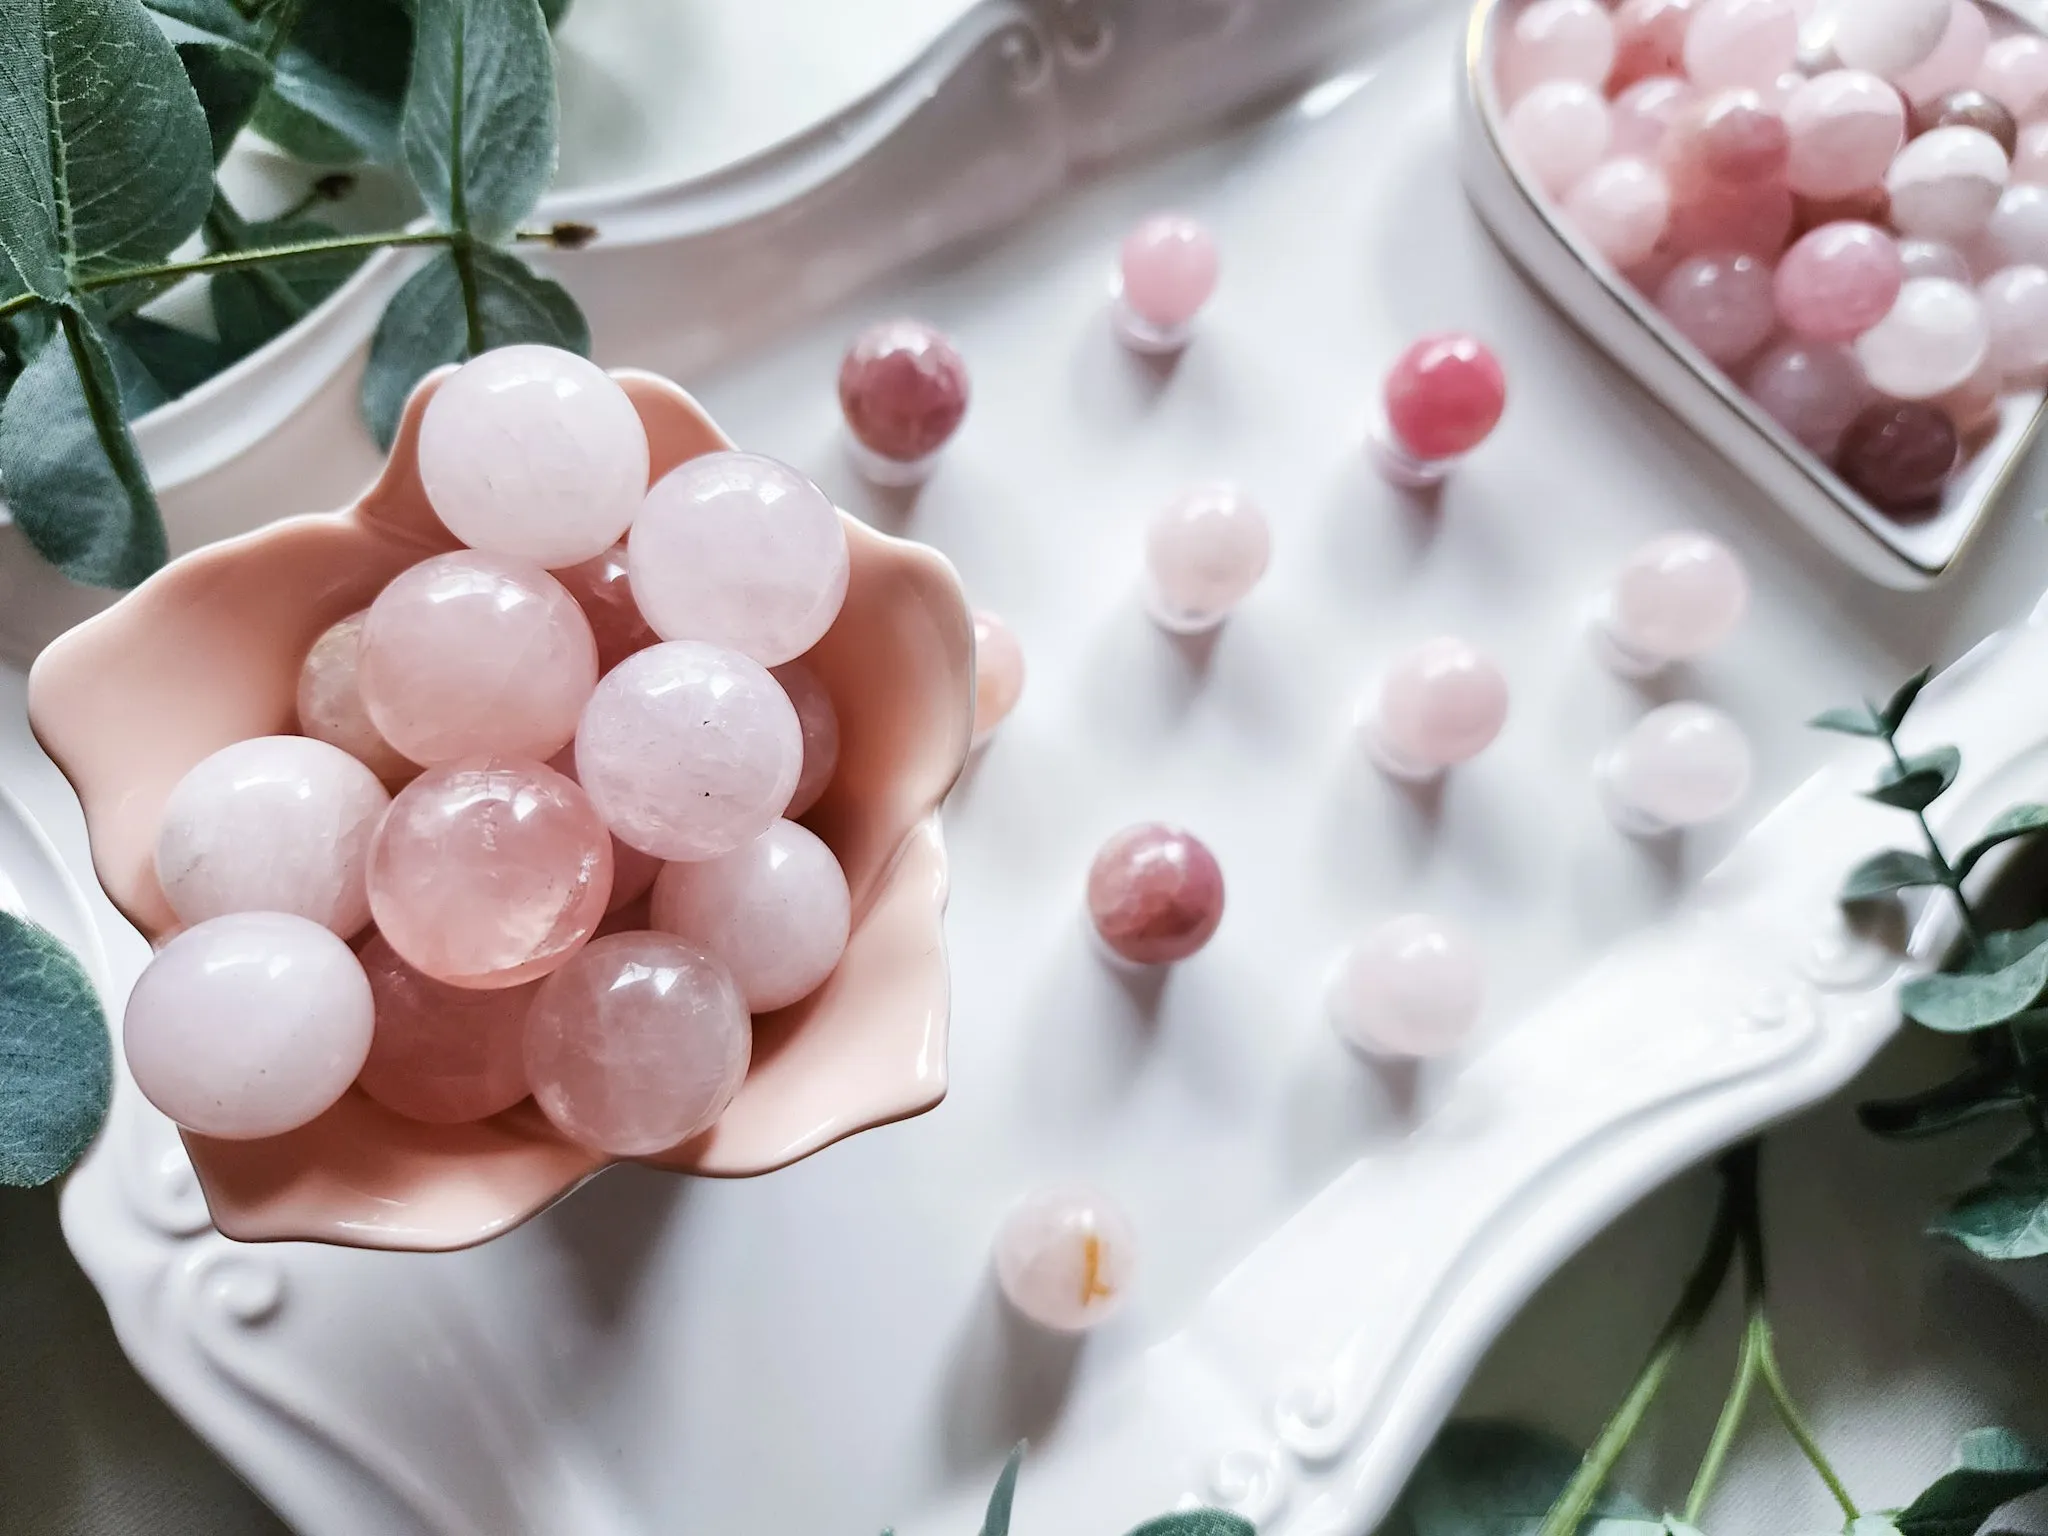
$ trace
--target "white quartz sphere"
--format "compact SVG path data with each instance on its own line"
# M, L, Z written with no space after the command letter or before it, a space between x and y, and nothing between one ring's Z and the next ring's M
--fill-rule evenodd
M1749 580L1740 559L1719 541L1706 534L1687 531L1662 536L1639 548L1625 563L1612 584L1602 618L1602 630L1622 670L1638 674L1703 655L1722 642L1740 622L1748 607Z
M830 627L844 601L849 575L849 549L837 510L818 487L789 466L757 454L719 451L688 460L666 475L648 493L627 542L633 596L651 627L665 639L702 641L732 649L766 666L781 665L809 650Z
M370 921L365 874L370 843L391 797L365 765L334 746L304 736L268 736L233 743L197 763L174 787L162 812L155 852L156 875L176 917L188 926L230 913L261 911L291 913L349 938Z
M1908 401L1930 400L1965 382L1979 369L1990 348L1990 331L1983 304L1974 290L1944 278L1921 278L1906 282L1887 316L1852 344L1870 384L1882 394Z
M2021 264L2048 265L2048 186L2031 183L2016 183L2006 188L1980 236L1975 253L1978 271L1990 272Z
M1099 1326L1120 1308L1130 1286L1136 1263L1136 1237L1129 1221L1114 1202L1097 1190L1076 1187L1042 1190L1023 1199L1008 1212L996 1238L992 1264L1005 1299L1025 1318L1053 1332L1077 1334Z
M1978 289L1991 336L1992 358L1998 373L2010 386L2038 384L2048 372L2048 267L2030 264L2010 267L1993 274Z
M1597 88L1572 80L1551 80L1535 86L1510 109L1505 120L1505 137L1515 157L1542 189L1554 197L1561 197L1600 163L1609 148L1612 130L1609 108Z
M1432 1058L1456 1050L1469 1037L1478 1018L1484 995L1483 965L1476 945L1460 928L1438 917L1411 913L1386 922L1368 932L1341 957L1332 979L1327 997L1332 1025L1345 1041L1371 1054L1402 1058Z
M1963 126L1946 126L1933 129L1908 142L1894 159L1885 177L1893 225L1904 235L1952 243L1970 240L1986 227L2009 180L2010 164L1998 141L1980 129Z
M791 1005L812 993L827 979L844 953L850 929L850 894L836 855L813 832L790 820L779 820L758 838L715 860L665 864L653 884L651 926L684 939L726 965L752 1014L761 1014Z
M241 1141L279 1135L315 1119L336 1101L360 1072L372 1040L374 1000L364 969L345 943L324 927L289 914L253 912L218 917L186 929L165 943L135 982L125 1013L124 1050L134 1079L150 1102L184 1128L205 1135Z
M1753 771L1751 748L1744 732L1724 711L1686 700L1662 706L1646 714L1603 759L1599 771L1611 816L1626 831L1651 835L1711 822L1729 813L1747 794Z
M1903 73L1932 55L1950 24L1951 0L1847 0L1833 8L1833 52L1843 65L1889 78Z
M600 368L574 353L539 345L516 345L485 352L462 366L435 391L422 415L418 445L419 474L429 501L443 522L465 545L553 569L601 556L625 534L647 489L650 454L644 428L626 392Z

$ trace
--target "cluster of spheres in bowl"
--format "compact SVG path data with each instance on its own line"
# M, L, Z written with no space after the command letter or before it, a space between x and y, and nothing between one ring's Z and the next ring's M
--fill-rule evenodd
M2003 400L2048 379L2048 38L1995 25L1975 0L1617 0L1534 0L1515 12L1498 48L1497 83L1511 155L1575 233L1653 302L1668 322L1794 439L1876 509L1905 520L1937 510L1946 485L1998 425Z
M849 941L850 891L836 856L799 818L825 793L838 760L838 717L806 655L833 624L848 588L849 548L837 511L815 486L787 466L753 454L719 451L686 461L649 487L649 442L627 393L588 361L544 347L485 353L446 379L423 413L417 451L427 499L463 548L421 560L313 642L300 675L297 734L244 739L202 760L173 788L155 848L158 880L181 927L163 944L131 994L124 1038L136 1081L152 1102L191 1132L236 1140L281 1135L326 1111L352 1084L396 1114L435 1124L483 1120L530 1096L566 1138L610 1156L650 1156L713 1127L748 1072L752 1017L795 1004L826 982Z

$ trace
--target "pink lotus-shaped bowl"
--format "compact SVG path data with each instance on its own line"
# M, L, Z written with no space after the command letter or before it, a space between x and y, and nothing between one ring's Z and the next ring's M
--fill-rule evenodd
M973 627L956 574L940 555L845 519L852 559L847 602L832 629L808 658L838 707L843 739L836 778L805 820L840 856L853 894L854 925L846 956L823 988L802 1003L757 1021L752 1065L741 1092L712 1132L644 1162L681 1172L736 1178L774 1171L853 1133L928 1111L944 1097L949 986L941 928L948 883L937 810L969 751L973 692ZM175 926L152 866L158 819L172 786L203 757L239 739L294 730L296 677L307 648L330 624L364 607L398 571L457 544L430 509L417 475L417 425L439 375L413 393L383 477L350 509L290 519L183 557L45 650L30 675L29 716L36 735L79 794L99 879L114 903L152 940ZM353 1088L321 1118L287 1135L244 1143L184 1135L216 1226L238 1240L298 1239L388 1249L450 1250L500 1235L572 1189L609 1160L563 1139L529 1101L485 1122L435 1127L396 1116ZM683 390L655 375L619 372L650 436L653 475L731 443Z

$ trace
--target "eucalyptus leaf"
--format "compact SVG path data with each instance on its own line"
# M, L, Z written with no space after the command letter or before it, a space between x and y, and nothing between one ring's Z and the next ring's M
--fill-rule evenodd
M149 375L167 398L177 398L220 371L227 361L218 341L144 316L132 315L113 321L106 330ZM131 420L141 414L129 398L124 374L122 384L126 413Z
M1932 667L1922 670L1899 687L1878 713L1887 735L1894 734L1902 725L1913 705L1933 675Z
M1146 1522L1130 1532L1127 1536L1257 1536L1256 1528L1251 1522L1238 1515L1220 1510L1204 1509L1181 1512Z
M395 163L398 152L398 132L413 36L411 18L399 0L304 0L291 32L275 59L269 88L259 102L252 122L256 129L288 153L315 164Z
M1009 1536L1017 1482L1025 1449L1021 1443L1012 1449L990 1497L982 1529L981 1536Z
M552 30L560 24L569 10L572 0L540 0L540 6L546 25Z
M2048 1459L2007 1429L1986 1427L1966 1433L1959 1446L1959 1466L1936 1481L1893 1519L1902 1536L1972 1536L2003 1505L2048 1485Z
M217 273L209 280L209 299L224 361L232 361L250 353L296 323L338 289L360 265L367 252L343 251ZM208 219L208 230L216 250L248 250L331 237L337 232L317 220L305 218L250 223L241 219L223 196Z
M1544 1431L1506 1421L1474 1420L1448 1423L1422 1457L1379 1536L1533 1536L1583 1460L1580 1450ZM1623 1522L1655 1521L1649 1510L1623 1492L1611 1488L1602 1491L1579 1536L1627 1536Z
M2023 928L1987 932L1965 957L1958 969L1968 973L1986 973L1996 971L2012 964L2048 942L2048 919L2042 919Z
M1872 1134L1891 1140L1915 1140L1941 1135L1990 1116L2022 1109L2027 1099L2018 1082L2010 1051L2000 1039L2001 1049L1970 1065L1951 1079L1914 1095L1860 1104L1856 1112L1860 1123Z
M147 0L157 24L174 46L207 119L215 161L221 160L248 119L271 74L269 31L262 16L246 16L229 0Z
M1840 734L1879 739L1887 735L1886 727L1869 706L1860 705L1827 710L1807 721L1810 728Z
M1867 798L1895 808L1916 812L1924 810L1953 784L1961 763L1960 751L1952 746L1944 746L1903 760L1900 764L1887 766L1880 776L1878 786L1867 792Z
M0 909L0 1184L31 1187L47 1183L70 1167L85 1150L105 1118L112 1084L110 1036L94 988L79 962L50 933L11 913Z
M1966 1033L1998 1025L2031 1008L2048 988L2048 943L2043 943L1995 971L1929 975L1911 980L1899 989L1900 1004L1905 1013L1923 1026L1947 1033Z
M538 201L554 171L557 145L557 106L551 45L538 0L417 0L416 35L400 133L404 161L427 207L448 226L492 245L509 239Z
M98 335L113 371L122 419L132 422L168 401L172 397L142 359L102 321L98 329Z
M456 254L441 250L413 275L392 299L373 336L360 396L362 415L379 444L388 449L410 391L428 371L473 355ZM587 354L590 331L580 311L563 287L531 271L515 256L486 248L473 251L469 258L476 285L476 315L481 331L481 350L517 343L539 343Z
M1977 839L1962 852L1954 863L1959 874L1968 874L1985 855L2001 844L2048 828L2048 805L2024 803L2010 808L1994 820Z
M1984 1182L1961 1195L1928 1229L1933 1233L1954 1238L1979 1256L1999 1262L2048 1256L2048 1152L2031 1137L1993 1165ZM1907 1536L1926 1536L1919 1532L1909 1532Z
M1941 869L1926 855L1894 849L1881 852L1858 864L1846 878L1840 894L1844 901L1866 900L1904 889L1945 884Z

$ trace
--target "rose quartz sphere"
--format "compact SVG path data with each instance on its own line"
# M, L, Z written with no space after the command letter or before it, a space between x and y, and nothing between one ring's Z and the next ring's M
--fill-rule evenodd
M1699 98L1696 88L1682 78L1657 76L1635 82L1617 96L1609 105L1609 153L1619 157L1650 158L1657 152L1683 113Z
M2011 266L1988 277L1978 291L1991 335L1991 362L2010 386L2029 387L2041 383L2048 372L2048 269L2038 264Z
M1875 75L1855 70L1833 70L1810 79L1794 92L1782 110L1790 141L1786 179L1794 192L1808 197L1841 198L1881 186L1892 160L1905 140L1907 117L1905 105L1896 89Z
M1664 157L1673 177L1683 180L1698 177L1743 184L1768 183L1783 178L1789 154L1789 133L1782 116L1753 89L1729 89L1713 93L1690 106L1677 119L1665 144Z
M1663 705L1645 715L1603 761L1602 772L1611 811L1624 829L1648 835L1712 822L1729 813L1747 793L1752 775L1752 755L1746 735L1725 713L1708 705L1687 701Z
M436 1124L464 1123L494 1116L527 1096L522 1043L526 1013L540 983L488 991L469 990L441 984L407 964L380 935L364 947L360 958L375 1001L375 1030L357 1084L376 1102L409 1119Z
M1684 36L1699 0L1623 0L1612 13L1616 55L1605 84L1611 92L1624 92L1652 77L1672 77L1682 72Z
M1508 716L1508 688L1499 667L1488 657L1463 639L1442 637L1419 646L1394 662L1382 682L1371 746L1384 767L1402 777L1428 777L1477 756L1496 739Z
M1118 252L1121 302L1151 331L1170 336L1185 332L1217 286L1219 263L1214 239L1200 223L1183 215L1163 213L1148 217L1127 235Z
M662 866L662 861L612 836L610 840L613 860L613 876L611 892L606 909L608 913L614 912L645 895L651 888ZM581 785L575 764L574 743L547 761L548 768Z
M613 877L610 837L586 795L575 783L538 762L515 759L473 759L430 769L398 794L372 846L369 876L371 908L383 935L404 959L433 978L462 988L508 988L547 973L573 954L595 931L607 908Z
M1423 1059L1444 1056L1464 1045L1478 1019L1484 995L1483 965L1477 946L1461 928L1443 919L1421 913L1393 918L1370 931L1343 955L1331 980L1328 999L1332 1025L1343 1039L1360 1049L1379 1056Z
M1507 387L1504 370L1492 350L1473 335L1455 332L1424 337L1411 345L1391 368L1384 383L1384 407L1389 430L1400 447L1420 461L1432 463L1454 459L1474 449L1489 436L1504 415Z
M853 440L886 465L914 466L936 453L957 431L969 406L969 378L964 360L950 341L934 327L915 319L893 319L874 324L858 334L843 358L837 386L843 414Z
M1970 378L1980 366L1990 346L1989 328L1980 299L1966 286L1943 279L1931 278L1907 281L1889 314L1855 342L1855 352L1869 381L1880 392L1896 400L1917 401L1934 398Z
M1092 863L1087 882L1087 907L1096 935L1112 957L1128 964L1142 966L1176 963L1192 956L1207 944L1219 927L1226 906L1222 870L1210 850L1190 832L1158 824L1141 824L1117 833L1102 846Z
M631 931L595 940L541 985L527 1016L524 1046L525 1072L538 1106L564 1135L588 1148L617 1157L647 1156L672 1148L710 1129L737 1093L747 1073L752 1045L749 1019L734 980L721 963L669 934Z
M1753 400L1801 444L1824 461L1831 459L1846 428L1874 396L1852 352L1842 346L1793 340L1767 350L1751 368L1744 383Z
M2039 116L2048 105L2048 40L2030 32L1998 39L1990 44L1972 82L2010 111L2023 124Z
M1623 656L1652 668L1695 659L1716 648L1734 631L1748 609L1749 580L1740 559L1719 541L1703 533L1688 531L1664 535L1639 548L1624 564L1611 586L1604 628Z
M270 736L233 743L199 762L173 788L160 819L154 859L157 878L180 923L192 924L229 913L263 911L290 912L349 938L370 921L365 872L370 843L391 798L372 771L336 747L302 736Z
M2007 379L1999 366L1996 345L1997 332L1994 328L1994 349L1971 378L1930 402L1936 410L1947 416L1963 438L1988 430L1997 424ZM1991 318L1991 303L1986 298L1987 319Z
M558 569L552 573L579 605L590 625L597 650L599 674L608 671L627 656L661 639L642 615L632 593L627 545L621 541L588 561Z
M1793 227L1795 215L1794 197L1783 185L1742 186L1703 180L1674 191L1674 206L1661 251L1672 258L1737 253L1752 254L1768 262L1784 249Z
M836 771L840 747L840 729L836 709L827 690L809 665L799 660L773 669L772 674L782 686L796 712L802 736L802 770L785 814L789 819L799 818L818 802Z
M972 733L975 746L984 743L1014 710L1024 690L1026 675L1025 655L1014 631L998 616L985 610L977 610L973 615L976 675Z
M538 567L494 554L461 551L430 558L394 577L370 607L362 633L359 681L371 720L397 750L418 763L437 764L482 753L547 758L569 740L598 676L597 652L589 623L566 588Z
M1893 223L1902 234L1950 242L1966 240L1984 229L2008 181L2008 159L1996 140L1978 128L1952 126L1935 128L1910 141L1895 158L1886 176Z
M1655 302L1674 327L1714 362L1727 367L1751 355L1770 337L1778 319L1771 267L1755 256L1746 255L1698 255L1680 263L1659 287Z
M649 491L628 543L632 590L647 621L666 640L702 641L738 652L768 667L793 659L816 644L836 618L845 597L849 572L848 546L838 513L824 493L794 469L761 455L721 451L686 460Z
M1121 1307L1131 1285L1136 1261L1136 1237L1129 1221L1113 1201L1098 1191L1073 1186L1036 1192L1022 1200L1005 1215L994 1244L993 1267L1003 1297L1020 1315L1042 1328L1060 1334L1081 1334L1108 1320Z
M1515 15L1503 48L1501 72L1505 99L1512 103L1543 82L1572 81L1598 90L1607 79L1616 55L1615 22L1606 10L1593 0L1535 0Z
M1686 34L1683 55L1687 75L1702 88L1712 90L1734 87L1768 88L1793 67L1798 50L1799 19L1789 0L1706 0L1695 13Z
M1970 264L1956 248L1939 242L1915 239L1899 241L1899 253L1907 280L1924 277L1939 277L1966 284L1972 281Z
M1915 103L1924 103L1972 83L1983 66L1991 40L1989 23L1982 9L1971 0L1948 0L1948 20L1937 46L1924 60L1892 76L1903 93Z
M1832 51L1844 65L1894 79L1933 56L1951 22L1951 0L1852 0L1833 9Z
M1565 202L1565 212L1572 228L1605 258L1619 268L1629 268L1650 256L1667 229L1671 212L1671 190L1662 172L1641 159L1616 159L1599 166L1572 189Z
M2026 183L2008 186L1973 248L1972 257L1978 270L1990 273L2012 265L2048 263L2048 186Z
M1599 163L1608 151L1611 134L1608 108L1596 88L1572 80L1551 80L1535 86L1508 112L1504 131L1510 149L1536 184L1553 197L1561 196Z
M470 547L547 568L593 559L625 534L648 484L649 448L642 422L624 390L597 366L569 352L539 345L516 345L485 352L462 366L434 392L421 419L418 446L419 473L429 501L449 531Z
M850 895L844 874L834 853L816 835L792 821L782 820L742 847L717 859L665 865L655 884L651 910L652 927L680 937L726 965L751 1014L767 1013L793 1004L816 990L836 967L846 948L850 929Z
M1803 236L1784 256L1774 277L1776 313L1790 332L1810 340L1848 342L1888 315L1906 279L1896 243L1886 232L1865 223L1843 222L1825 225Z
M364 610L335 623L316 640L302 666L296 697L297 716L302 734L335 746L361 762L382 780L392 783L412 776L420 767L395 750L370 719L359 687L360 635L367 614Z
M2048 122L2034 122L2021 128L2010 170L2010 180L2016 183L2039 184L2048 183Z
M1254 588L1265 573L1270 557L1270 531L1263 511L1236 487L1218 484L1188 491L1164 507L1151 519L1146 536L1147 607L1154 620L1172 633L1204 633L1220 624Z
M245 1141L279 1135L315 1119L342 1095L363 1064L372 1039L373 999L362 966L344 942L319 924L285 913L246 911L197 923L164 943L134 984L125 1012L124 1049L135 1082L152 1104L184 1128L208 1136Z
M758 836L784 813L801 776L803 743L800 721L787 695L765 668L736 652L695 641L658 644L629 658L601 681L587 708L575 742L578 777L603 820L622 841L664 860L717 858Z

